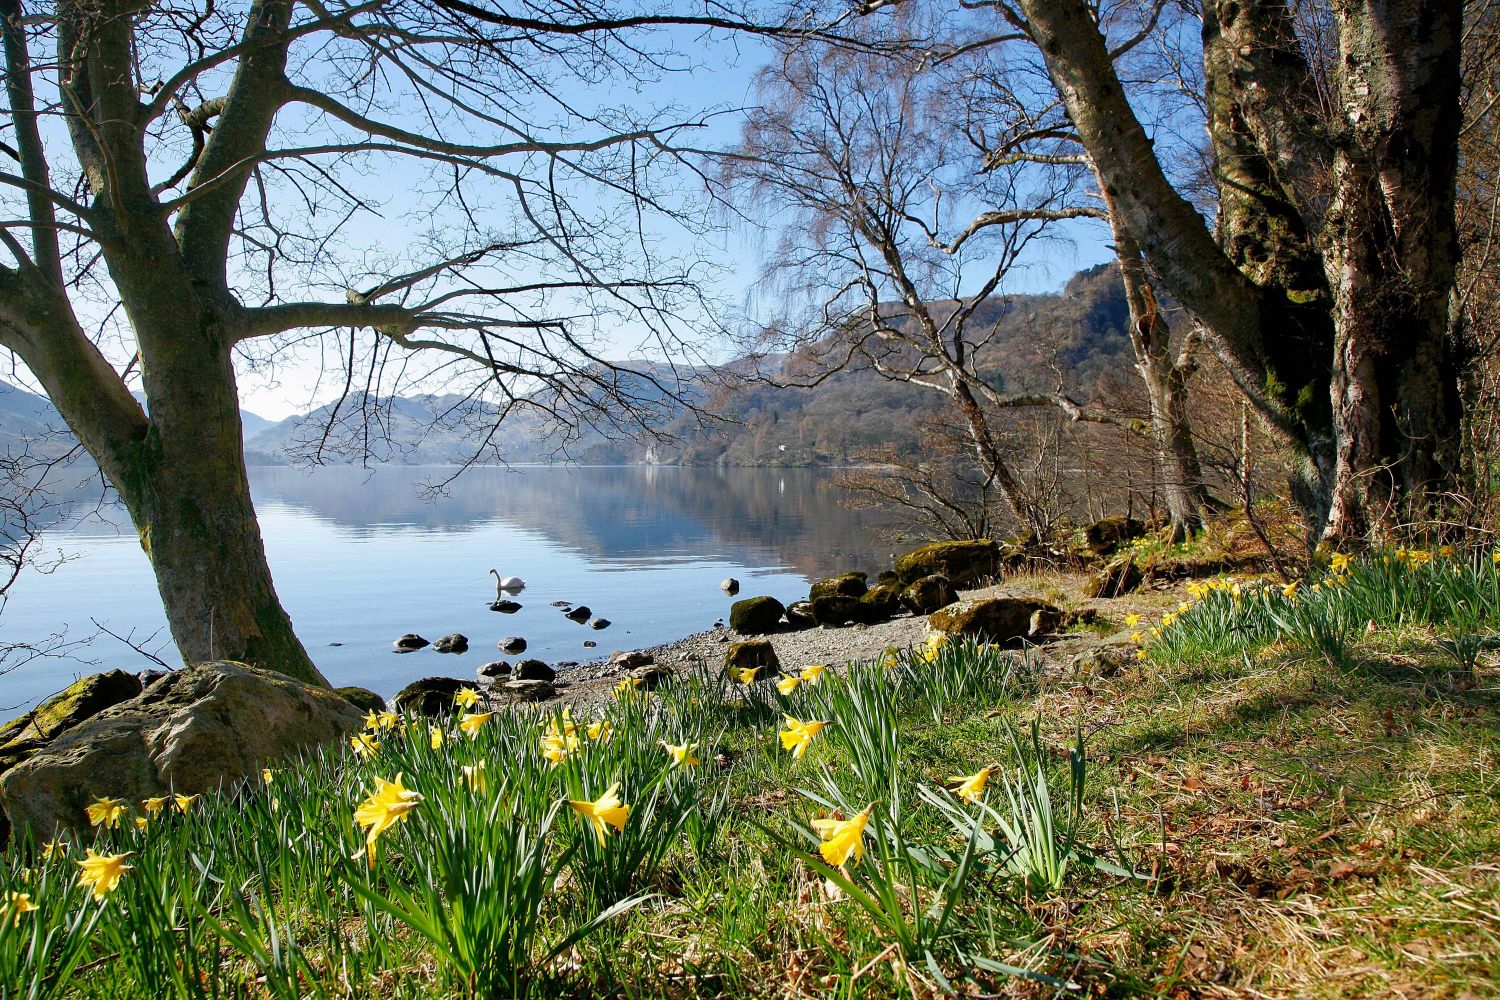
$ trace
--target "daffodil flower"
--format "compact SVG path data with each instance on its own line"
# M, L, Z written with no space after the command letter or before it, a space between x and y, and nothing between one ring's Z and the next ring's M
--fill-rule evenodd
M740 683L748 685L754 683L758 676L760 671L758 667L747 667L743 668L736 668L734 672L735 679Z
M180 813L187 813L192 806L199 800L200 795L196 794L191 795L175 794L173 798L175 806Z
M462 765L461 770L470 791L483 792L485 785L485 762L481 760L473 765Z
M380 741L366 734L355 734L350 737L350 745L356 755L363 759L367 759L373 756L379 750Z
M454 697L454 703L461 708L468 709L472 708L477 702L480 695L476 689L470 687L466 687L459 690Z
M124 873L133 867L123 862L135 852L130 852L114 855L99 855L90 847L84 860L76 862L82 872L79 880L80 884L92 890L95 901L102 901L110 893L116 889Z
M800 721L789 715L784 715L787 728L779 733L783 748L792 752L794 759L799 759L805 752L808 745L827 723L823 721Z
M543 757L555 766L580 748L581 742L574 731L565 733L549 733L543 736L541 747Z
M1142 642L1144 635L1141 631L1137 630L1130 633L1129 640L1133 643L1138 645Z
M366 828L366 841L365 854L368 866L373 867L379 837L424 800L420 793L404 787L401 773L394 780L389 782L379 778L375 778L375 790L355 809L354 818L359 826Z
M827 668L826 664L812 664L804 667L800 674L802 680L810 685L817 685L820 681L821 675Z
M1143 617L1139 614L1134 613L1132 614L1127 614L1124 618L1124 622L1127 627L1133 627L1140 623Z
M1136 650L1135 659L1139 661L1142 661L1146 659L1148 655L1148 650L1144 648Z
M782 678L776 682L776 686L779 692L783 695L790 695L802 681L801 677L797 675L789 675Z
M145 830L149 824L149 818L145 816L135 816L134 821L135 825L138 830Z
M686 743L679 745L674 745L662 740L661 744L668 753L674 765L679 768L699 765L699 758L692 753L698 746L697 742Z
M41 856L44 861L49 861L61 856L65 856L68 850L68 844L60 839L54 839L44 844L41 850Z
M494 717L495 712L487 712L483 713L467 713L460 719L459 728L471 738L477 737L480 730L488 721Z
M629 806L622 803L618 795L619 783L615 782L599 799L592 801L584 801L570 800L569 804L572 809L591 823L601 845L605 843L612 825L617 830L623 830L629 815Z
M842 868L852 856L857 863L863 855L863 835L874 807L873 803L860 813L848 820L816 819L811 822L812 829L821 836L820 854L829 865Z
M263 783L268 786L272 785L275 777L275 773L270 767L262 769L261 775Z
M436 750L441 748L445 739L444 732L439 726L433 725L429 725L429 742L431 750Z
M603 742L609 740L612 734L613 730L612 724L607 720L601 720L590 724L586 728L586 734L589 739L594 741Z
M1300 581L1294 581L1280 588L1283 598L1293 598L1296 594L1300 585Z
M955 794L961 799L971 805L977 802L982 798L985 787L992 773L993 768L986 766L974 774L964 777L954 777L949 780L959 785L955 790Z
M169 800L170 796L161 796L159 797L153 797L142 800L142 807L149 816L154 816L160 813Z
M394 728L400 720L400 717L396 714L387 710L380 713L377 717L377 725L380 730L389 730Z
M1335 552L1331 558L1331 569L1334 574L1341 574L1347 570L1352 560L1351 557L1343 553Z
M615 688L616 695L622 697L634 694L638 688L642 687L643 679L636 677L626 677L621 679Z
M365 719L365 729L369 732L376 732L380 727L380 722L379 715L372 709L367 712Z
M100 797L87 806L85 811L92 826L108 829L117 827L126 810L126 804L121 800L104 797Z
M12 922L12 926L19 928L22 914L38 910L37 906L32 902L29 894L15 891L10 891L8 895L8 901L4 907L0 907L0 926L7 922Z

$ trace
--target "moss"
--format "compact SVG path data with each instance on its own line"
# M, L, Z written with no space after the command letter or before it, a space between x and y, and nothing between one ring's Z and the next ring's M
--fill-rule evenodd
M141 682L135 674L115 670L82 678L48 699L35 709L0 727L0 747L9 747L36 740L47 741L107 708L133 698L141 692Z
M988 539L931 543L913 550L896 559L895 569L903 584L910 584L923 577L938 574L946 575L956 587L970 584L994 574L998 570L999 546L995 541Z

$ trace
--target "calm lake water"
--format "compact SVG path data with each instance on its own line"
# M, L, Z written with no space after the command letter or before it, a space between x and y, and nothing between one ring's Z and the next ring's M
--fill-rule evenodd
M653 645L710 627L733 603L718 587L723 577L739 578L743 596L767 593L785 601L805 596L810 580L849 568L887 569L891 549L868 516L841 509L830 471L675 467L470 469L451 486L449 495L427 500L417 484L445 475L439 468L386 467L374 470L338 467L316 469L252 468L251 484L278 592L313 660L334 685L359 684L388 696L413 679L429 675L472 676L477 665L503 656L495 644L509 634L526 638L529 655L551 662L594 659L615 650ZM72 558L47 575L27 572L0 616L0 642L37 641L63 631L72 639L93 635L97 624L141 642L171 663L175 658L149 567L124 511L107 508L101 516L48 536L49 545ZM0 678L0 710L23 710L82 674L115 667L136 671L153 664L118 640L103 635L69 659L37 661ZM389 643L405 631L433 638L459 631L471 639L467 654L393 654ZM487 610L496 593L490 568L525 579L521 611L508 616ZM564 618L555 600L585 604L614 625L598 632Z

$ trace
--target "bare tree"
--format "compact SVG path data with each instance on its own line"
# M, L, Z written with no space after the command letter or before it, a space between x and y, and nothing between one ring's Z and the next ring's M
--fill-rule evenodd
M680 393L674 367L612 363L617 330L664 358L681 357L706 324L690 241L695 209L680 178L681 146L706 116L609 97L610 84L647 86L668 69L674 37L662 29L726 24L717 4L692 17L587 2L519 13L490 0L58 0L54 3L1 0L9 168L0 172L0 241L10 260L0 267L0 347L20 358L118 491L151 559L174 640L187 661L229 656L309 679L320 679L275 594L246 482L238 412L235 365L264 365L297 350L323 359L346 399L372 400L381 386L436 383L491 402L500 418L531 408L572 427L593 418L638 427ZM690 227L675 244L662 233L672 223ZM138 377L145 407L128 389Z

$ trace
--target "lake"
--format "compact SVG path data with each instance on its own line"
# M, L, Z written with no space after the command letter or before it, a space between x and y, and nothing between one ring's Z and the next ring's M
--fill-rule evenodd
M550 662L587 660L671 640L726 619L732 599L718 589L725 576L741 580L741 597L767 593L784 601L805 597L809 581L850 568L888 569L891 549L869 514L843 510L831 471L803 469L639 467L471 468L436 499L419 486L448 475L446 469L389 466L371 470L351 467L250 469L251 485L277 590L311 656L334 685L358 684L388 696L413 679L436 674L469 678L478 664L505 657L495 646L506 635L524 637L528 655ZM116 667L136 672L154 665L120 640L100 633L95 623L175 662L151 571L124 510L108 506L99 515L47 535L48 546L70 558L50 573L26 572L0 617L0 642L39 641L60 632L73 639L95 636L71 658L35 661L0 678L0 710L21 711L83 674ZM392 653L390 641L408 631L430 639L458 631L471 639L468 654ZM496 590L489 569L527 581L512 616L488 611ZM564 617L554 600L585 604L613 625L597 632Z

